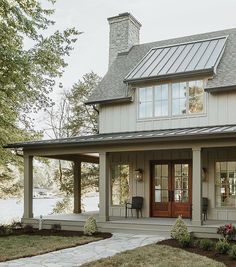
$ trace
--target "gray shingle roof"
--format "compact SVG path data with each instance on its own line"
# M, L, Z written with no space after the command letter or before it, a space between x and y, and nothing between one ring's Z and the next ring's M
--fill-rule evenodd
M92 93L87 103L95 101L100 101L123 98L129 96L128 86L123 82L127 75L149 51L154 47L173 45L180 43L193 42L206 39L216 38L224 36L228 36L224 52L217 68L217 72L214 76L213 79L208 81L207 88L222 87L226 87L236 85L236 77L235 73L236 65L236 28L200 34L178 38L171 39L155 42L137 45L133 46L129 52L119 54L98 86Z
M157 140L157 141L168 140L172 141L182 139L186 140L188 139L192 140L201 138L215 137L219 137L231 135L236 135L236 125L225 125L223 126L216 126L200 127L184 128L161 130L146 131L132 132L112 133L106 134L100 134L87 136L83 136L67 138L46 140L26 142L11 144L6 145L5 148L26 148L43 147L59 145L63 146L68 145L72 145L85 146L94 145L115 144L118 142L119 144L127 142L129 143L136 142L142 140L142 142L146 141Z

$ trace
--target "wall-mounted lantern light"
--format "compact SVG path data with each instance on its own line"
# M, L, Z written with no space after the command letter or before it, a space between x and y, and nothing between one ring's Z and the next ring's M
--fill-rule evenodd
M208 171L207 173L207 168L203 167L202 170L202 181L207 181L207 177Z
M141 182L143 181L143 170L139 168L135 170L135 177L136 181Z

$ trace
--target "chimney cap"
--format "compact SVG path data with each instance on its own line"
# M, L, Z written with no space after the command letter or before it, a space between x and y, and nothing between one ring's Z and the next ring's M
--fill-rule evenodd
M129 17L134 23L138 24L139 27L143 26L142 25L132 14L128 12L123 12L125 13L121 13L115 16L107 18L107 19L109 23L113 21L111 20L117 20L115 19L123 18L127 17L127 18Z

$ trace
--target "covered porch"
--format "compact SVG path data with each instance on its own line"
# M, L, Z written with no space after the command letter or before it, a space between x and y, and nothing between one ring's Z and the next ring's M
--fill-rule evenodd
M152 190L157 190L152 188L152 179L157 179L152 175L151 162L157 162L163 164L176 162L189 163L189 168L191 188L187 208L192 208L186 221L193 233L215 233L218 226L222 224L236 221L236 208L232 206L216 206L223 200L221 195L216 200L216 180L215 163L223 161L236 161L236 145L235 136L236 126L230 127L206 127L195 129L186 129L164 130L159 131L111 134L101 134L94 136L70 138L66 139L23 143L9 145L8 148L15 147L23 148L24 158L24 214L22 220L24 224L38 224L38 218L33 217L33 157L37 156L49 158L69 160L74 162L74 214L48 216L43 219L45 227L60 223L64 229L81 229L89 214L81 214L81 162L99 163L99 211L96 215L100 231L159 231L168 232L177 215L183 215L182 210L172 205L171 209L175 208L175 213L170 209L169 216L157 214L152 211L152 198L158 208L160 201L156 201ZM144 218L125 218L125 212L124 203L117 204L112 202L113 192L112 183L112 166L124 164L129 166L129 198L136 196L142 196L144 200L142 209ZM208 220L203 221L202 210L202 197L209 198ZM135 178L135 169L143 169L143 180L138 182ZM167 207L172 200L167 196Z

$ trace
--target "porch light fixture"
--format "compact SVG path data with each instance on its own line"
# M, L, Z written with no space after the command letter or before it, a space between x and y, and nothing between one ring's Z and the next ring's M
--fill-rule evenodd
M207 177L208 171L207 173L207 168L203 167L202 170L202 181L207 181Z
M136 181L141 182L143 181L143 170L140 168L139 168L135 170L135 177Z

